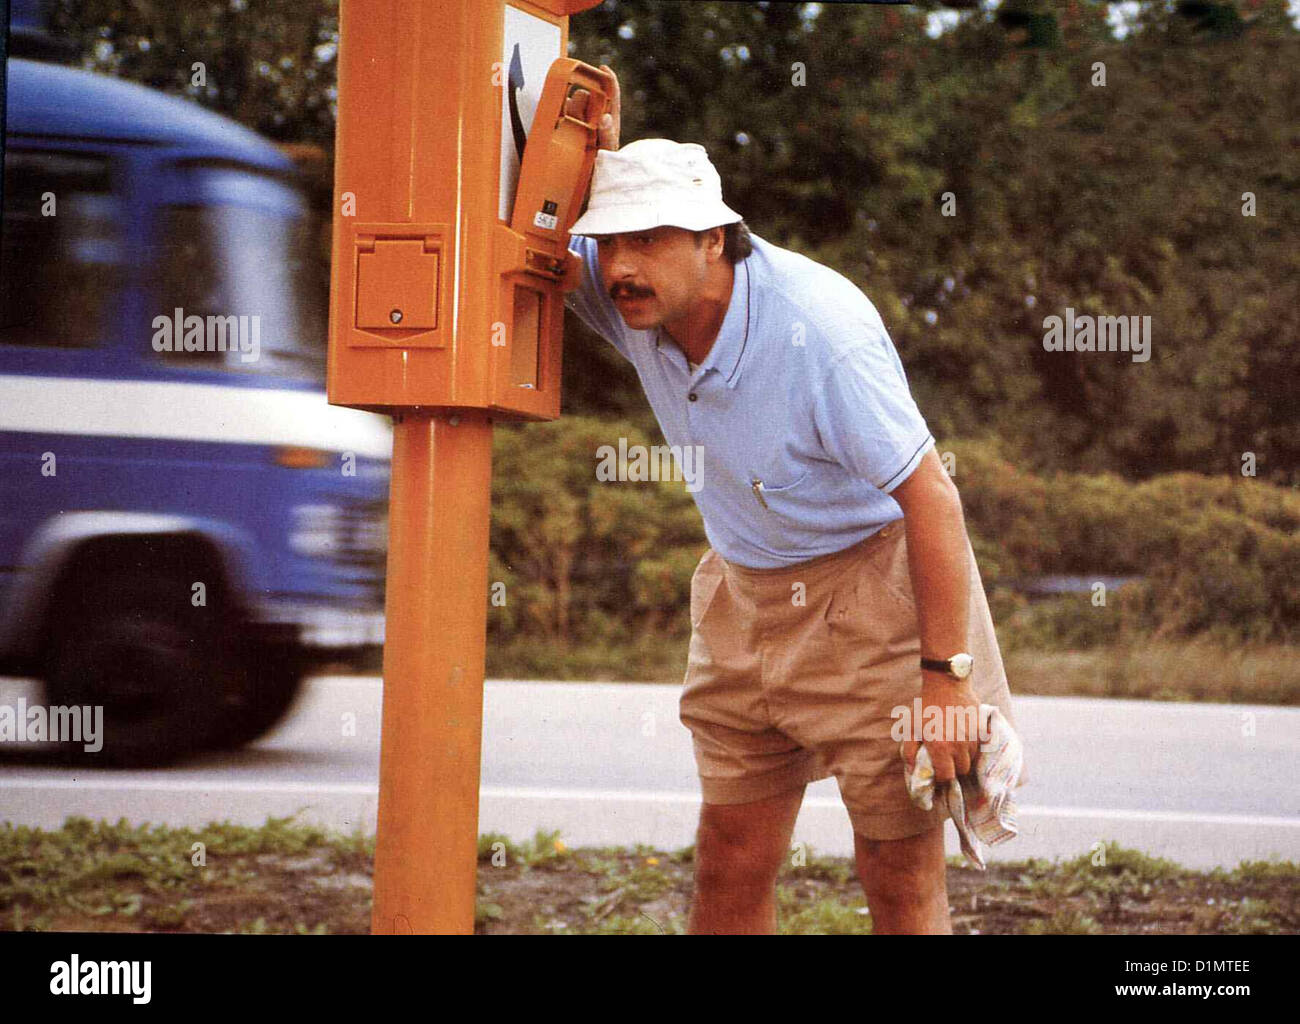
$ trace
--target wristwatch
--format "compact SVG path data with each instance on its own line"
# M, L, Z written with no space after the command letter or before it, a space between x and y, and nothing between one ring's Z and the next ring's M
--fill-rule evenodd
M924 657L920 659L922 669L943 673L955 679L963 680L970 676L973 665L973 658L971 654L962 652L945 659L933 659Z

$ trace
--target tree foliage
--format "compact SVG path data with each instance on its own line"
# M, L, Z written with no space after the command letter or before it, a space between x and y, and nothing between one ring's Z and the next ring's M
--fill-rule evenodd
M1283 0L1204 4L1141 3L1130 33L1116 39L1097 0L1007 0L995 12L967 3L958 24L934 38L925 30L933 2L905 6L609 0L571 20L571 54L616 68L624 90L624 141L655 135L705 144L723 176L726 197L760 236L831 265L856 282L879 307L903 357L923 412L937 435L999 437L1018 461L1039 469L1111 470L1132 479L1167 471L1233 472L1245 451L1255 452L1261 474L1277 483L1300 484L1300 406L1291 398L1300 377L1300 163L1300 40ZM53 0L53 30L78 44L85 65L188 96L278 140L332 147L338 24L337 0L130 0ZM566 353L566 411L631 418L655 429L631 368L575 323ZM1152 358L1137 364L1125 353L1049 353L1042 348L1043 319L1070 307L1079 314L1152 316ZM206 85L193 85L193 62L204 63ZM1255 216L1243 216L1244 193L1254 194ZM940 212L950 192L956 215Z
M926 34L925 9L825 4L813 18L797 5L625 1L573 18L574 52L618 70L624 87L624 139L658 135L705 144L721 173L727 200L760 236L828 263L849 277L876 303L899 348L922 410L938 436L997 436L1028 468L1110 470L1134 479L1166 471L1235 472L1245 451L1255 452L1262 476L1283 484L1300 483L1300 422L1291 396L1300 380L1300 164L1300 40L1281 2L1242 3L1241 31L1216 31L1157 3L1143 3L1135 31L1115 39L1101 3L1008 4L1055 20L1041 40L976 10L936 39ZM1152 358L1139 364L1126 353L1050 353L1043 350L1044 318L1068 307L1080 314L1152 316ZM952 193L956 216L941 215L944 193ZM1247 191L1255 196L1256 216L1242 216ZM1107 84L1093 85L1099 61Z
M1296 488L1300 480L1300 95L1300 38L1282 0L1187 4L1141 3L1126 35L1115 35L1098 0L1006 0L996 12L968 2L957 24L934 36L926 30L935 2L906 6L610 0L572 19L570 53L619 72L624 95L623 140L661 136L704 144L723 177L725 198L761 237L832 266L858 284L882 312L931 430L961 454L958 482L987 581L1033 572L1111 571L1151 574L1135 614L1153 630L1178 633L1217 627L1241 636L1288 637L1300 621ZM630 365L573 319L565 351L564 420L497 431L492 579L507 582L508 604L493 617L494 630L571 640L682 634L689 577L704 543L698 517L680 484L597 485L593 469L598 445L662 440ZM315 145L332 154L338 15L336 0L54 0L54 32L77 43L85 65L192 98L282 142ZM1138 363L1128 353L1046 352L1044 317L1075 314L1152 317L1152 358ZM1253 452L1259 480L1241 479L1243 454ZM195 85L194 61L203 62L206 84Z

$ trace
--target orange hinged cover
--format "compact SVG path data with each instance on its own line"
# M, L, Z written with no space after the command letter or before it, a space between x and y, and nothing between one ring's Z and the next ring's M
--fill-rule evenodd
M379 240L372 249L358 249L356 320L354 325L359 328L386 328L397 325L430 329L437 328L437 291L439 254L436 247L430 252L421 239Z

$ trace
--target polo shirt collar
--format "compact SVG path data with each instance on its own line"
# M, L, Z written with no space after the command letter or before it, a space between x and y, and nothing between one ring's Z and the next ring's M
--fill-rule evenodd
M738 384L741 363L750 339L751 327L751 296L750 265L753 261L749 257L734 265L733 287L727 310L714 342L699 369L714 369L720 374L728 387L733 388ZM661 348L662 327L655 334L656 349Z

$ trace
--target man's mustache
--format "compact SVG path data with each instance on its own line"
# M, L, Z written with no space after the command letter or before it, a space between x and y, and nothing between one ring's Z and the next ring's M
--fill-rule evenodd
M613 286L610 290L611 299L616 299L626 295L630 297L637 298L646 297L654 293L648 289L640 289L630 286L621 284Z

